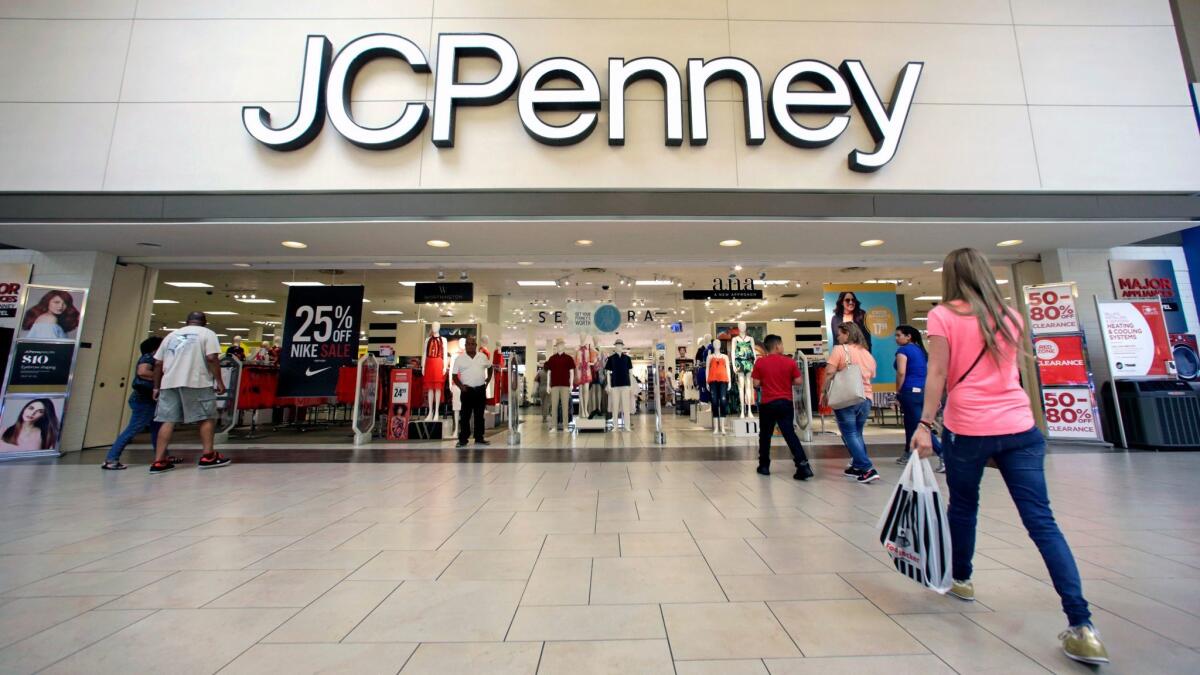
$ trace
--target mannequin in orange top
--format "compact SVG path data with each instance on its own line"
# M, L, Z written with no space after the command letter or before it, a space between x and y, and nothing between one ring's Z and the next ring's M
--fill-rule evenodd
M725 342L719 340L715 343L720 346L708 357L706 365L706 377L712 403L713 434L725 434L724 422L726 398L730 384L730 358L725 352Z

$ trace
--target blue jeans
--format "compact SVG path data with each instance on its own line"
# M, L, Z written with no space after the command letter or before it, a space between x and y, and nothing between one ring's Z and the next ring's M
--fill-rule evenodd
M952 576L959 580L970 580L975 542L980 486L985 466L990 458L999 469L1026 529L1041 554L1071 626L1088 623L1090 619L1088 604L1082 594L1082 586L1077 566L1070 549L1054 518L1050 505L1044 473L1045 439L1036 427L1022 433L994 436L963 436L945 429L943 443L949 491L948 521L951 532L953 555Z
M852 468L864 471L873 468L862 433L871 412L871 400L865 399L860 403L834 411L836 419L844 444L852 456Z
M725 413L726 400L729 389L729 382L715 381L707 384L711 395L713 417L718 418L726 416Z
M132 416L127 426L115 440L106 457L106 462L118 462L124 449L133 439L136 435L149 428L151 433L151 446L156 449L158 430L162 424L154 421L156 406L155 401L144 401L132 396L129 400L129 405L132 411Z
M911 440L923 413L924 397L924 392L915 392L910 388L906 388L897 393L897 402L899 403L903 419L905 432L905 440L904 453L908 453L911 446ZM933 449L938 456L942 456L942 448L939 440L935 434L932 439Z

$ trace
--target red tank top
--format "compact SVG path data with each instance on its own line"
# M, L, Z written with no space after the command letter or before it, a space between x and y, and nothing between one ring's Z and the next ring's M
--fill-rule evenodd
M443 358L444 356L442 339L439 337L432 337L427 340L426 349L426 358Z

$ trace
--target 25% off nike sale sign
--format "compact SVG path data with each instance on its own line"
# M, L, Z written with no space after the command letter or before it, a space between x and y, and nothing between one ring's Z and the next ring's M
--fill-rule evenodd
M294 286L289 291L285 320L277 397L331 397L336 395L340 367L355 365L358 348L364 287L360 285L348 286Z

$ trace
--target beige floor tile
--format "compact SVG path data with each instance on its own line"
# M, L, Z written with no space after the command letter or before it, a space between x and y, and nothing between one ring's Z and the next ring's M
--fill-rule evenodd
M1200 617L1193 615L1105 581L1094 581L1087 584L1084 595L1092 605L1102 608L1114 614L1168 638L1192 648L1200 648Z
M982 603L994 611L1023 611L1056 610L1061 609L1061 601L1053 587L1014 570L975 570L973 578L977 601ZM1085 581L1084 588L1085 598L1088 586Z
M208 519L203 523L191 528L177 532L186 536L202 536L235 535L244 534L278 520L278 517L268 516L266 517L225 517Z
M920 585L896 571L876 573L845 573L840 576L886 614L915 614L945 612L951 613L989 611L989 607L981 601L969 603L949 595L941 595Z
M175 675L206 674L214 672L236 657L289 617L293 610L279 609L170 609L160 611L55 664L43 672L48 674L107 673L171 673ZM171 636L186 636L186 639L165 639Z
M694 538L699 539L762 537L763 533L746 518L735 518L703 519L689 518L685 520L685 524Z
M618 557L621 553L619 539L617 534L551 534L546 537L545 545L540 553L542 558L564 558L568 557L581 558Z
M489 499L487 503L480 510L486 512L495 511L512 512L523 511L538 511L543 498L539 497L529 498L501 498L498 497Z
M691 535L687 533L622 533L620 537L620 552L622 557L639 557L648 556L655 557L696 556L700 553Z
M648 558L603 558L593 560L591 604L679 603L694 602L720 602L726 599L704 559L700 557L684 557Z
M439 578L443 580L528 580L538 557L537 551L462 551Z
M537 675L582 675L626 673L644 675L674 675L674 670L667 640L640 640L636 641L560 642L546 642Z
M352 673L359 675L393 675L406 662L417 646L413 644L259 644L252 647L227 666L221 670L222 675L257 675L263 673L286 673L293 675Z
M157 530L121 530L113 532L109 532L76 542L52 549L47 552L57 554L100 553L110 555L142 545L169 535L171 531Z
M681 517L680 519L645 520L602 520L597 523L597 533L647 533L670 532L678 533L688 531Z
M518 609L507 639L517 641L619 640L665 638L662 616L658 607L654 605L595 605L548 607L524 606Z
M711 660L707 661L675 661L676 675L769 675L768 671L762 660Z
M215 536L141 564L135 569L156 570L222 570L241 569L267 556L296 541L297 536Z
M1050 576L1040 552L1036 549L1024 548L1010 548L1008 549L990 549L985 553L988 557L1034 578L1045 581L1050 581ZM1101 579L1124 578L1126 576L1114 571L1094 564L1078 558L1076 562L1082 579Z
M342 571L313 570L270 570L211 602L207 607L222 608L304 607L343 579L345 575Z
M722 603L675 605L663 605L662 609L673 657L678 660L765 658L784 658L802 655L764 602L745 603Z
M886 615L866 600L819 600L815 601L781 601L768 604L805 656L860 656L894 654L926 654L926 649Z
M697 539L697 544L713 572L717 575L747 575L770 574L771 570L751 547L742 539L720 538L722 539Z
M335 550L435 550L458 528L454 525L432 524L381 523L372 526L338 545Z
M1194 615L1200 616L1200 580L1184 579L1114 579L1109 582Z
M33 597L103 595L123 595L153 583L167 576L170 572L158 571L128 571L124 572L86 572L80 573L70 572L56 575L7 592L9 597Z
M458 555L458 551L382 551L354 572L348 579L365 581L378 580L392 580L396 581L422 579L436 579Z
M252 564L247 569L292 570L340 570L348 573L358 568L375 556L377 552L352 550L324 551L282 550Z
M165 555L185 548L202 541L202 537L172 536L156 539L149 542L108 556L82 566L75 568L71 571L82 572L105 571L122 571L127 570Z
M325 551L332 550L354 536L371 527L372 523L364 522L339 522L320 529L311 534L288 546L285 550L310 550Z
M796 516L781 518L752 518L748 520L767 538L782 537L791 538L800 537L831 537L832 531L817 520L802 514L797 514Z
M263 570L229 570L225 571L181 571L126 595L105 606L105 609L136 609L199 608L222 595L262 574Z
M765 662L772 675L952 675L956 672L935 656L929 655L918 656L908 655L894 656L805 658L801 659L769 660Z
M437 550L446 551L492 550L528 550L537 551L541 549L546 538L545 534L509 534L491 535L469 534L456 534L448 538Z
M14 599L0 605L0 647L14 643L104 604L112 600L114 596L90 596L86 597L40 598L24 598Z
M448 675L474 673L493 675L535 675L542 650L542 643L503 642L499 643L473 643L449 644L427 643L421 644L401 672L402 675Z
M425 642L502 641L524 590L524 581L406 581L345 638L345 642Z
M879 571L889 569L878 560L840 538L834 537L803 537L789 538L749 539L749 543L776 574L864 572Z
M1149 578L1159 577L1168 578L1178 577L1200 579L1200 569L1168 557L1155 555L1129 547L1116 545L1096 547L1076 547L1072 549L1076 558L1114 571L1125 576Z
M554 559L541 558L535 565L521 600L521 605L588 605L590 595L593 563L591 559L568 558Z
M342 639L398 587L399 582L387 581L343 581L318 598L265 638L262 642L302 643L338 642Z
M152 614L150 610L136 610L114 611L107 610L87 612L0 650L0 672L11 673L33 673L134 623Z
M594 533L596 528L596 519L594 514L589 512L569 511L556 511L546 512L517 512L502 532L507 535L571 534L587 534Z
M718 580L730 601L814 600L833 599L858 599L863 596L836 574L798 574L776 575L767 574L746 576L736 575L718 575Z
M1010 673L1014 675L1045 672L1041 666L964 616L956 614L910 614L893 617L897 622L925 646L959 673Z
M724 516L712 503L705 500L646 502L638 500L637 505L638 518L642 520L677 520L686 518L703 519L717 519Z
M0 593L4 593L69 570L75 571L77 567L93 562L103 554L85 553L83 554L26 554L0 555Z

